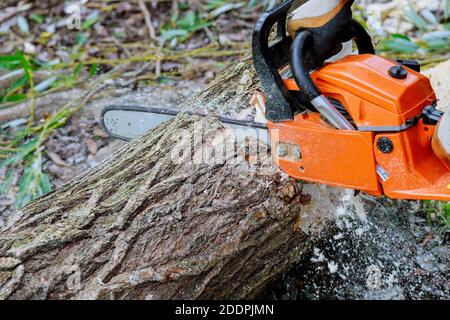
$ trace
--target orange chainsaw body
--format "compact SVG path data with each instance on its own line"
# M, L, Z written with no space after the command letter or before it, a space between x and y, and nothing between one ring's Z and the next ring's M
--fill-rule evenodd
M450 167L433 153L431 143L435 126L425 124L420 117L424 108L437 100L428 78L409 68L407 79L395 79L388 74L388 70L397 64L391 61L375 55L366 54L347 57L324 66L312 74L314 82L323 94L343 105L359 131L338 130L332 127L317 113L308 111L296 115L293 121L276 123L268 122L272 142L274 159L281 169L294 178L314 182L360 190L370 194L380 196L384 194L391 198L412 199L450 200ZM390 152L382 152L378 146L379 140L386 138L392 143ZM294 79L288 79L283 82L290 91L300 91ZM277 151L280 147L285 151L280 155Z

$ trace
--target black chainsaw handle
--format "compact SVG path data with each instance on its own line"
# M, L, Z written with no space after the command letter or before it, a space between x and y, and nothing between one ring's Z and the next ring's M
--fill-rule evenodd
M359 22L354 19L352 19L352 27L354 35L353 41L354 40L355 41L359 54L375 54L375 49L373 45L372 39L371 37L366 30Z
M297 84L301 90L301 92L311 101L322 94L318 90L312 79L309 71L306 67L306 62L307 47L313 46L313 35L310 31L304 30L298 33L295 38L292 44L291 49L291 71Z
M298 33L293 41L291 48L291 70L297 84L306 97L311 101L322 95L312 80L309 70L306 66L308 58L311 59L311 57L307 57L307 49L313 47L313 36L311 32L306 30L303 30ZM374 54L375 50L370 36L361 24L354 20L352 20L352 27L354 34L354 40L358 48L359 54Z

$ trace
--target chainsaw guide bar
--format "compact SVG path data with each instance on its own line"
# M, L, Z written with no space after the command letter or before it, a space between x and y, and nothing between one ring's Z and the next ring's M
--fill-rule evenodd
M173 119L182 112L193 116L206 117L211 115L202 113L198 113L187 111L180 111L169 109L151 108L140 106L126 106L114 105L106 107L102 112L101 117L101 125L103 129L109 136L126 141L129 141L135 137L140 136L163 123ZM238 139L253 138L270 145L270 141L266 124L249 120L238 120L221 116L217 119L226 127L232 129L235 133Z

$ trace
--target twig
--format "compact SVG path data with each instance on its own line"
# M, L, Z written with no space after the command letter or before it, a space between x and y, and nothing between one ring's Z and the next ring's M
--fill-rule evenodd
M6 121L20 117L26 117L29 113L28 100L20 103L10 103L1 105L0 110L0 122ZM60 106L59 110L70 108L73 104L79 101L89 93L90 88L94 85L104 81L115 75L118 71L125 70L130 64L126 64L117 67L113 69L107 73L99 77L92 82L88 87L87 91L81 96L67 102L61 107ZM43 93L35 96L41 98L49 95L64 88L65 87L61 87L57 90L51 89ZM76 89L76 94L71 95L78 95L81 93ZM62 96L59 100L63 99ZM77 81L77 85L79 84Z
M124 52L126 57L129 58L131 55L131 53L128 48L124 47L117 38L113 36L114 37L111 37L113 42L117 45L116 46L120 48Z
M215 44L220 46L221 45L220 42L210 29L208 27L204 27L203 29L205 32L207 36L211 42L211 43L215 43Z
M176 18L178 18L179 14L179 11L178 0L172 0L172 16Z
M125 78L134 78L140 75L148 69L152 64L152 62L147 62L143 64L142 67L136 70L124 73L123 76Z
M149 35L152 40L156 40L156 33L152 23L151 15L146 6L144 0L138 0L140 8L144 15L146 25L149 32Z
M0 77L0 82L7 80L9 80L11 78L19 77L23 75L24 74L24 70L23 69L19 69L14 71L13 71L6 74Z
M93 59L79 62L84 65L102 64L113 65L118 65L126 63L131 63L153 61L174 61L186 58L194 57L197 58L225 57L228 56L241 55L248 50L243 49L223 50L221 51L216 48L209 46L201 48L184 52L172 52L165 54L161 56L157 54L145 54L141 56L134 56L127 59ZM71 65L67 64L62 64L58 65L55 65L54 68L63 68Z
M161 75L161 69L162 61L161 59L163 55L162 50L163 50L164 42L165 41L161 41L159 46L158 49L156 56L157 58L155 68L155 73L157 78L159 78Z
M17 148L4 147L0 146L0 151L7 152L16 152L17 150Z

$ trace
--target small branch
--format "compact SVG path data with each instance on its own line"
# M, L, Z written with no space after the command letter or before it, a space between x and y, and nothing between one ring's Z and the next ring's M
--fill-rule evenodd
M17 150L17 148L5 147L0 146L0 151L7 152L16 152Z
M223 57L238 55L240 55L247 52L247 48L240 49L224 50L220 51L213 47L205 47L185 52L164 54L165 55L153 54L145 54L141 56L134 56L127 59L93 59L79 62L84 65L102 64L113 65L119 65L125 63L131 63L153 61L175 61L191 57L200 58ZM65 63L60 65L55 65L54 68L63 68L67 66Z
M149 32L149 35L152 40L156 40L156 33L152 23L151 15L146 6L144 0L138 0L139 4L141 10L144 15L146 25Z
M20 69L13 71L6 74L2 76L0 76L0 82L2 82L8 80L12 78L16 78L22 76L24 74L24 70L23 69Z

